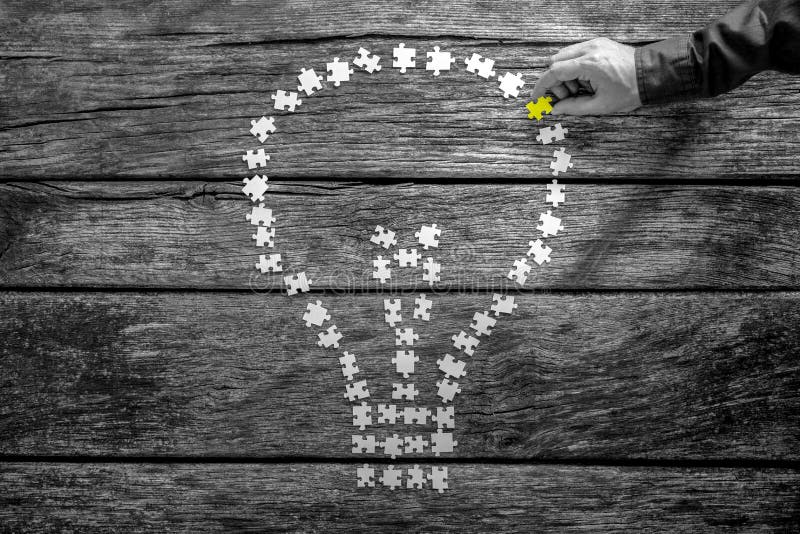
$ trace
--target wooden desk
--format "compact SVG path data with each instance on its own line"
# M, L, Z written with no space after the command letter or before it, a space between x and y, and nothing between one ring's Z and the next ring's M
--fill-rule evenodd
M398 378L389 360L395 352L393 331L382 321L384 289L371 278L372 259L383 251L367 240L376 224L396 229L402 246L414 246L414 230L433 221L445 230L437 252L444 270L429 324L409 319L414 295L431 292L415 269L395 269L389 294L404 298L406 321L420 333L416 375L420 404L435 406L436 359L454 350L449 339L491 304L492 292L514 290L505 276L514 259L524 256L542 210L552 151L536 142L537 126L525 118L524 98L504 100L495 85L465 71L463 60L474 52L496 59L496 73L522 72L531 85L552 53L565 45L601 35L637 45L693 29L724 13L736 2L568 2L492 3L464 0L438 5L380 1L362 5L350 1L113 3L67 1L54 4L11 0L3 6L0 153L0 523L9 531L401 530L412 531L790 531L800 529L800 333L799 257L800 79L766 72L723 98L641 109L627 116L562 119L576 167L564 175L568 202L557 210L567 230L550 240L552 262L535 273L517 297L519 309L482 339L456 401L456 454L436 459L429 453L390 460L351 454L352 419L335 353L316 347L316 332L300 321L307 302L323 299L367 380L375 402L387 402ZM279 131L266 142L271 184L266 203L276 211L277 246L289 271L306 270L313 281L313 294L287 298L279 276L259 275L241 180L248 172L239 155L260 145L248 132L250 118L274 114ZM294 114L271 110L270 92L294 88L301 66L323 71L334 56L351 60L362 45L382 56L383 69L307 98ZM447 465L450 490L356 489L356 467L366 460L376 465ZM392 48L400 42L418 48L418 67L436 44L456 55L455 69L436 78L421 68L402 74L391 66Z

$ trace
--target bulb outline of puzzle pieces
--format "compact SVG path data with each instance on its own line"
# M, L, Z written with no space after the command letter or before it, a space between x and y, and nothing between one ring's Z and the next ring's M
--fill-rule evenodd
M448 354L441 360L436 361L445 378L436 384L445 404L462 391L454 380L465 376L464 363ZM452 406L443 408L451 410L449 417L445 411L439 416L440 422L436 436L432 436L430 443L437 457L442 452L451 452L456 443L450 433L443 433L443 427L452 426ZM438 45L434 51L427 54L429 59L425 69L434 71L434 77L442 71L450 70L450 64L455 62L449 52L440 51ZM487 80L497 74L492 70L494 61L474 53L472 58L465 61L469 71ZM514 74L506 72L504 76L497 78L504 98L517 97L520 88L525 84L520 73ZM335 57L333 63L328 64L328 81L333 81L337 87L344 81L348 81L353 73L347 62L341 62ZM397 365L397 371L407 379L414 370L414 363L419 361L412 350L396 351L396 358L391 361ZM487 311L476 313L470 326L476 336L489 336L496 321ZM380 70L379 62L380 57L361 47L359 51L359 56L353 60L353 64L371 73ZM455 347L466 354L472 355L480 340L462 331L451 337ZM305 80L300 76L301 85L297 90L306 92L307 96L320 89L323 77L316 75L313 69L303 69ZM353 406L354 423L362 431L373 422L371 408L366 402ZM438 247L438 236L441 232L434 223L431 227L423 227L421 232L415 234L425 250ZM393 257L401 267L415 267L421 258L416 249L401 249ZM495 295L495 301L491 309L495 316L512 313L517 306L511 297ZM269 227L275 220L269 211L262 205L252 207L251 224ZM544 144L563 139L567 129L558 124L554 127L540 129L540 136L536 139ZM326 332L320 333L318 346L328 348L339 348L338 341L343 337L332 324ZM530 241L531 251L527 253L539 265L549 261L549 247L543 246L542 240ZM393 328L401 321L399 300L385 300L386 321ZM311 324L320 325L331 318L321 306L320 301L316 301L316 308L309 304L308 316L304 318ZM347 381L353 381L353 375L359 372L353 355L344 350L340 363ZM530 269L526 257L516 261L508 278L515 279L521 285ZM250 169L264 166L269 157L260 148L257 152L249 151L242 159L247 162ZM393 233L377 226L374 242L386 249L397 244ZM394 392L393 399L413 400L418 393L412 385L393 384ZM369 397L364 380L349 386L345 397L352 401ZM573 166L563 148L552 156L557 160L551 167L556 175ZM413 312L413 318L426 321L430 319L429 313L430 303L423 293ZM374 277L384 284L389 278L389 261L377 256ZM431 286L438 278L439 265L429 256L424 269L423 280L429 281ZM270 132L274 134L274 127L268 132L264 123L267 119L263 116L260 121L251 120L252 132L263 143ZM406 452L420 453L427 444L421 436L411 437L405 436ZM558 189L548 186L550 193L547 199L555 207L564 202L563 185ZM542 115L549 113L550 98L546 98L528 107L531 113ZM361 485L375 485L368 482L374 478L374 471L364 463ZM413 346L413 340L404 341L405 336L398 336L398 345ZM412 408L407 407L405 412L406 422L418 422L410 415ZM249 195L253 201L264 200L256 191ZM446 488L446 469L433 471L443 477ZM412 63L406 66L413 68L414 49L406 60ZM549 235L554 235L564 228L557 224ZM537 229L542 230L541 226L550 227L545 218ZM396 420L396 410L393 404L391 418ZM265 256L261 255L261 265L266 264ZM294 106L302 102L294 96ZM397 445L398 455L402 452L402 445ZM287 99L291 93L283 92L283 98ZM543 229L544 238L549 232ZM549 210L545 217L552 216ZM432 476L428 474L427 479L432 480ZM395 433L393 440L399 439ZM553 221L560 221L553 216ZM401 70L405 72L406 64ZM554 186L558 183L553 179ZM277 100L276 95L271 98Z

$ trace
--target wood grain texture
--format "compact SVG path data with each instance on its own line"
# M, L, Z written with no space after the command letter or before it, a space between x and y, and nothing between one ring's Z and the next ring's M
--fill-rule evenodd
M422 223L445 227L441 248L431 254L444 263L444 293L434 295L433 323L409 318L422 270L395 271L390 291L403 291L404 323L420 333L416 383L422 405L435 406L436 359L454 350L449 338L490 305L492 288L509 288L504 275L534 236L553 149L536 143L537 126L524 118L525 96L555 50L600 35L636 44L694 30L739 1L499 3L465 0L445 3L318 1L213 3L202 0L135 2L10 1L0 6L0 285L29 290L0 292L0 456L26 462L0 462L0 530L17 531L518 531L649 532L798 531L798 470L780 469L800 460L799 293L797 287L800 145L800 80L766 73L723 98L641 110L626 117L563 119L576 168L567 175L569 204L557 209L568 230L552 240L553 264L536 271L514 317L504 318L471 358L456 402L457 452L447 457L452 489L445 493L356 489L350 408L335 351L316 347L316 331L300 321L308 300L323 299L369 384L373 403L390 401L391 383L402 381L389 361L396 349L369 261L382 251L366 240L377 223L398 229L404 247ZM261 146L247 133L250 118L275 114L279 130L265 145L273 184L267 203L277 211L278 247L290 272L306 269L321 292L293 299L278 294L279 276L254 276L255 250L238 182L247 172L240 154ZM293 115L271 110L270 92L294 88L301 66L322 72L334 56L350 59L361 45L383 56L384 71L311 96ZM401 41L418 48L418 66L435 44L455 53L456 70L435 78L421 68L403 75L389 66L392 48ZM474 51L497 60L496 71L522 72L528 82L519 100L503 100L495 85L465 72L462 60ZM365 434L427 435L434 426L372 426ZM52 463L47 455L98 458L109 463ZM373 185L345 181L420 181L433 177L441 183ZM664 185L663 178L704 178L704 185ZM411 463L438 461L428 452L397 459ZM761 176L787 186L755 187ZM647 468L592 465L642 462ZM760 469L707 467L739 463ZM531 184L485 183L500 178ZM534 465L539 460L577 464Z
M796 471L776 470L764 472L745 469L651 469L608 467L493 465L450 465L448 471L450 489L441 495L429 490L356 489L355 465L305 464L249 465L215 465L11 464L0 465L0 481L5 489L0 498L0 519L11 531L44 532L71 530L81 531L170 532L248 531L267 532L368 532L383 531L530 532L533 524L537 532L740 532L763 531L788 532L800 529L797 490L800 478Z
M344 338L338 351L316 347L318 328L306 328L301 318L309 299L253 294L165 293L25 293L2 293L0 365L0 454L50 454L204 456L353 458L349 441L355 429L337 357L344 349L357 355L361 378L368 380L372 404L391 402L392 383L403 381L389 360L395 355L394 331L383 322L383 304L380 295L320 296ZM412 319L413 295L403 297L404 327L413 327L420 338L414 349L420 361L411 380L420 391L419 406L439 406L435 383L441 377L435 361L448 351L469 362L456 403L457 458L790 459L797 460L800 442L799 293L729 293L683 294L519 294L517 314L502 318L471 358L454 350L449 337L468 327L474 313L490 308L490 294L435 295L430 323ZM375 435L429 433L433 426L371 426Z
M263 3L256 0L240 0L223 4L201 0L153 1L144 6L135 2L106 3L101 0L52 2L13 0L3 3L2 42L5 46L24 43L29 47L46 46L46 38L77 48L87 43L114 43L124 39L148 41L177 40L192 43L238 43L329 39L333 37L375 35L408 36L430 36L455 35L467 38L511 39L541 41L565 41L597 36L637 40L655 39L688 32L723 14L737 4L736 0L708 1L693 0L638 2L593 2L586 0L564 2L527 0L510 4L499 4L474 0L416 3L383 0L372 2L325 0L321 1L303 0Z
M527 119L526 98L559 43L466 42L459 39L403 40L418 49L418 65L425 63L425 51L438 44L458 57L454 70L435 77L421 67L403 74L389 65L397 38L334 39L299 43L245 43L234 46L184 44L180 36L165 44L128 35L112 43L71 50L58 40L43 40L52 50L20 52L2 60L5 90L0 93L3 126L0 130L0 177L20 179L67 178L97 179L118 178L240 179L249 172L240 155L262 146L249 132L250 120L265 114L276 116L277 132L263 146L272 158L265 172L276 179L366 179L397 178L520 179L549 177L554 145L542 146L536 139L540 127L561 121L570 133L562 145L574 158L568 177L623 177L646 181L660 177L756 178L768 174L775 179L797 179L800 169L796 154L800 149L800 78L766 73L722 98L641 109L625 116L547 118L541 125ZM296 89L301 66L325 74L325 64L335 57L352 60L361 44L384 57L384 69L372 75L359 71L339 88L328 87L304 101L294 114L273 110L270 95L278 89ZM497 59L496 73L521 72L527 81L519 99L504 99L495 79L487 81L465 71L463 60L474 52Z
M258 254L271 251L257 248L251 237L254 228L245 218L251 204L234 183L82 182L0 184L0 283L9 286L48 287L106 287L282 289L281 275L260 275L254 267ZM545 241L553 248L551 264L535 268L526 287L543 289L686 288L798 288L800 196L796 187L758 187L611 185L567 184L567 203L551 210L563 219L565 231ZM356 290L378 288L380 284L372 278L372 260L379 254L390 257L396 249L387 251L368 241L377 224L399 231L399 247L419 247L413 233L423 224L437 223L443 230L439 248L428 252L443 264L441 288L487 289L513 286L506 276L514 261L527 253L529 240L537 238L538 215L547 208L544 184L383 185L321 182L317 183L274 183L266 198L276 217L276 251L282 253L286 271L306 270L317 288ZM401 269L395 264L389 289L426 288L421 267Z

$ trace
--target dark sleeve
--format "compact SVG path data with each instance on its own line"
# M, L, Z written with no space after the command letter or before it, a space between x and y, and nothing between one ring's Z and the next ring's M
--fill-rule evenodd
M762 0L745 2L720 19L686 37L676 37L638 48L635 55L638 87L643 104L663 102L688 97L710 97L732 90L760 71L775 70L796 74L800 73L800 0Z

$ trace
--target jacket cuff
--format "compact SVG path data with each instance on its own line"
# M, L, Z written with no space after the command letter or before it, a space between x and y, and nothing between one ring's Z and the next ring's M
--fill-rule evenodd
M640 98L643 104L652 104L668 102L689 96L698 96L700 92L700 87L695 74L695 68L690 51L690 39L686 36L672 38L640 47L635 49L635 59L637 82Z

